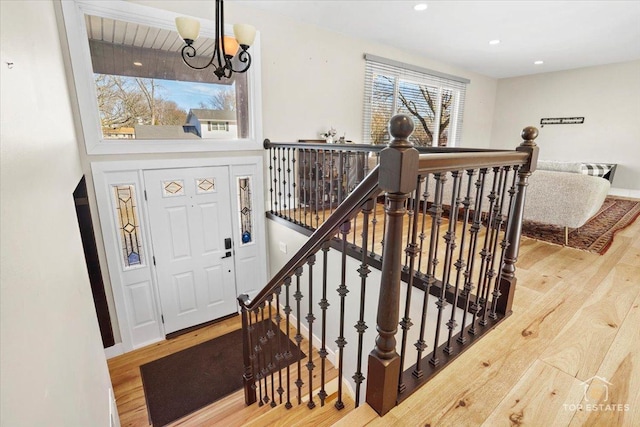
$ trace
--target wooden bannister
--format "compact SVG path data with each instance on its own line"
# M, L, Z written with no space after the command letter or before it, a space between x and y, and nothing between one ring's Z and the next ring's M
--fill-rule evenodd
M325 387L329 368L337 381L336 409L344 408L342 380L353 379L356 407L360 401L360 387L366 381L366 402L382 416L436 374L510 314L516 283L516 266L528 178L535 169L538 149L534 141L538 130L527 127L523 132L524 141L515 151L451 148L415 149L409 141L414 126L409 116L397 115L390 120L391 143L386 147L348 145L264 143L269 154L270 208L268 216L311 234L301 248L251 301L245 294L239 297L243 327L244 388L246 404L284 404L286 408L305 403L307 407L324 406L328 396ZM380 163L354 185L346 184L358 164L348 162L350 158L366 157L374 151ZM370 295L372 267L380 270L378 304L365 304L365 292ZM376 324L375 348L363 349L367 321ZM344 372L349 343L356 361L352 372ZM350 257L358 259L357 280L347 271ZM340 252L340 267L329 265L331 248ZM385 192L384 214L376 214L380 192ZM355 315L358 306L357 319L352 331L345 328L348 315ZM382 220L383 240L376 242L376 224ZM365 377L363 358L369 350ZM402 339L397 342L398 325L402 328ZM316 193L307 193L312 182ZM322 311L314 315L316 304Z

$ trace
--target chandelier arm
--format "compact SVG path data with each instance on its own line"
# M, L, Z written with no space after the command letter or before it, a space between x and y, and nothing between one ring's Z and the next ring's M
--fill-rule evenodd
M252 59L251 56L247 50L245 50L249 48L241 47L241 51L237 54L238 62L245 64L244 68L238 69L234 69L231 63L232 62L229 62L229 66L233 72L239 73L243 73L247 71L249 68L251 64Z
M184 63L188 66L193 69L200 70L208 68L209 66L213 66L215 70L217 67L213 63L214 57L211 58L208 63L202 66L197 66L193 65L189 62L187 58L194 58L196 55L196 49L191 45L184 45L181 51L181 55Z

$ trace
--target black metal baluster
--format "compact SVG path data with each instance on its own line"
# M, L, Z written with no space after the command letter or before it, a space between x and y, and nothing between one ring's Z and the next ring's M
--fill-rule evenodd
M281 192L282 196L281 197L281 201L282 217L287 217L288 210L287 199L287 193L288 185L286 167L286 150L283 148L281 152L282 157L280 161L282 172L282 180L281 185L282 187Z
M293 195L294 199L293 210L293 219L295 223L299 223L300 206L301 202L300 200L298 186L299 174L298 170L296 166L298 153L298 149L293 148L292 153L292 161L293 183Z
M297 387L297 400L299 406L302 402L302 388L304 383L301 378L301 370L302 354L301 345L302 341L301 328L301 304L302 294L300 290L301 278L303 271L303 267L299 267L295 270L296 282L296 291L294 294L294 298L296 301L296 331L295 340L297 344L298 357L297 360L297 379L295 383Z
M274 340L275 334L273 330L273 320L272 306L273 296L271 293L266 299L268 306L268 319L267 321L268 325L267 334L269 353L269 359L268 370L270 374L271 378L270 380L271 384L271 407L276 407L275 394L275 384L274 375L276 366L274 362L274 351L278 348L274 349Z
M315 254L308 257L307 262L309 269L308 296L308 305L309 311L306 318L308 325L309 332L308 349L309 352L307 365L306 366L308 370L309 380L309 395L308 408L312 409L316 406L313 397L313 370L315 366L313 362L313 325L315 318L313 311L313 266L316 260Z
M424 191L422 195L422 209L421 228L421 232L419 236L420 241L419 250L418 264L416 270L418 274L422 275L422 270L421 268L422 264L424 241L426 237L425 228L427 217L428 199L430 195L429 192L429 175L426 175L425 182Z
M367 328L368 328L364 320L366 295L365 296L367 278L370 272L368 265L369 258L367 253L368 239L368 223L371 212L375 205L375 201L370 199L362 206L363 220L362 243L361 247L363 248L360 268L358 270L361 279L360 294L360 302L359 319L355 326L358 336L357 359L357 364L356 371L352 378L353 378L356 385L355 396L355 408L359 407L361 385L365 378L362 372L363 335Z
M511 186L508 192L509 194L509 206L507 212L507 220L504 227L503 238L501 245L501 255L499 264L502 269L505 260L506 250L511 244L509 240L507 229L508 231L510 224L513 219L514 213L515 197L518 192L517 182L519 166L513 166L513 176ZM491 312L489 316L493 319L497 319L496 309L498 300L501 295L499 276L496 279L496 283L494 287L493 297L491 307Z
M340 232L342 236L341 273L341 282L337 290L340 297L340 320L339 324L340 334L336 342L338 349L338 394L335 406L339 410L344 408L344 404L342 398L343 359L344 357L344 348L347 343L344 336L345 310L345 300L346 296L349 291L346 285L346 260L347 236L350 230L350 222L346 222L340 226Z
M274 148L270 148L269 159L269 176L270 190L269 188L270 196L270 211L273 215L274 211L274 188L273 183L274 185L273 168L274 168L273 163L272 156L273 156L275 152Z
M268 367L267 356L266 352L271 350L267 344L269 343L268 337L267 327L264 316L265 306L264 302L260 306L261 322L261 326L262 332L260 338L261 346L263 350L262 352L263 356L261 371L264 382L264 395L262 399L264 404L269 403L270 399L268 393L268 389L267 384L269 371Z
M483 246L480 252L481 258L481 262L478 277L478 287L474 304L472 306L472 311L473 315L471 327L468 332L471 334L477 334L476 322L480 314L484 307L484 300L483 296L486 283L485 276L490 256L489 242L490 236L490 226L493 219L493 205L494 207L497 180L496 177L496 168L493 168L493 177L491 190L488 196L489 201L489 206L488 210L489 214L485 228L485 233Z
M344 192L344 164L343 152L339 150L338 156L339 160L338 167L339 171L338 176L338 183L337 181L338 189L338 201L337 199L338 204L342 203L345 197Z
M442 175L438 173L434 175L435 182L434 201L428 211L431 218L432 216L426 279L426 288L423 295L422 312L419 338L415 345L417 352L416 364L412 375L417 378L421 378L424 374L422 368L422 354L427 347L425 337L430 290L431 286L435 283L435 270L438 262L437 253L439 226L441 220L443 187Z
M322 212L323 224L326 219L326 213L327 191L327 184L326 179L329 178L329 185L331 180L330 175L330 169L329 171L329 175L327 175L326 150L324 150L322 160L323 167L322 172L323 170L322 177ZM329 202L330 200L330 193L329 195ZM331 206L331 204L328 205Z
M286 374L287 390L287 400L285 406L289 410L292 406L290 396L291 387L290 386L290 364L289 360L292 358L291 345L290 328L291 330L290 315L291 311L290 300L290 293L291 277L287 277L284 281L285 286L286 290L285 297L285 306L284 311L286 318L286 327L287 345L287 349L285 353Z
M303 166L302 176L305 176L307 173L309 179L303 179L302 185L304 190L303 192L304 198L304 219L303 224L308 227L307 218L308 213L307 210L309 206L310 202L311 177L309 164L310 160L310 152L307 150L303 150L303 160L304 168Z
M277 391L279 396L279 404L283 403L283 397L284 390L282 380L282 365L284 360L283 345L281 341L281 325L282 317L280 313L280 295L282 290L282 286L278 286L275 290L276 300L276 317L275 315L277 334L277 351L275 356L277 364L278 374L278 387Z
M261 360L263 351L260 338L259 323L259 316L258 318L259 307L254 310L255 319L254 322L254 327L256 335L254 350L255 352L255 363L256 380L258 384L258 394L259 406L262 406L264 403L262 399L263 394L262 389L262 380L263 376L262 369L262 364Z
M413 324L410 317L411 300L414 280L415 266L415 261L418 250L417 240L418 218L418 214L408 217L412 219L409 224L410 236L408 236L408 242L405 252L409 260L404 263L408 265L408 272L409 278L406 291L404 317L400 320L400 325L402 329L402 334L400 356L400 370L398 386L398 393L404 393L406 386L403 381L404 363L406 356L406 349L409 329ZM416 189L412 201L412 209L415 213L419 208L419 194L421 194L422 184L425 176L419 175L417 179Z
M370 254L373 257L375 254L375 246L376 226L378 221L377 218L377 208L378 204L377 199L374 199L373 213L373 217L371 221L372 227L371 249Z
M456 229L457 225L458 209L460 201L459 196L461 182L460 177L460 171L453 171L452 174L453 179L452 192L450 204L449 223L448 229L444 237L446 244L442 280L442 286L440 295L436 304L438 311L436 325L436 331L434 339L434 347L430 363L436 367L439 362L437 355L437 349L439 346L439 340L441 328L441 323L444 310L447 305L446 298L446 291L449 285L453 254L456 247ZM453 322L446 325L451 332L456 325ZM452 308L455 312L455 304Z
M487 316L489 309L489 297L492 284L496 275L495 266L495 262L499 237L500 228L503 222L502 213L504 194L507 182L504 168L500 168L498 187L498 192L497 196L499 199L494 205L493 213L494 212L491 224L490 251L489 264L485 276L486 286L484 290L483 297L484 308L482 318L479 322L482 326L488 325Z
M465 282L463 290L463 294L465 298L465 308L463 312L462 325L462 330L464 330L468 313L474 310L474 303L471 302L472 296L471 292L474 290L473 274L475 262L475 254L479 231L481 227L482 205L482 201L484 193L484 186L487 169L480 169L479 176L475 183L476 190L475 194L474 213L474 217L473 222L470 228L470 244L467 259L467 268L465 271ZM457 340L461 344L465 344L467 340L465 335L461 333ZM469 181L472 177L468 169Z
M444 349L445 354L453 354L453 335L454 330L457 325L456 314L460 292L460 281L464 274L463 270L466 266L464 258L464 252L466 240L467 228L469 220L471 200L472 176L473 171L468 169L467 173L468 177L466 194L461 203L463 207L463 219L460 246L458 254L458 258L455 264L456 274L453 301L451 305L451 315L447 325L449 330L448 335L447 344ZM456 219L457 222L457 214Z
M319 218L320 220L319 213L320 205L319 196L321 192L320 188L320 184L319 175L323 175L323 171L319 162L319 151L315 151L315 164L316 168L315 177L315 189L314 193L315 197L315 215L316 223L315 228L317 229L319 225Z
M326 347L326 311L330 305L327 299L327 280L328 254L330 247L330 242L324 242L322 246L323 256L323 270L322 293L322 298L319 303L322 313L321 347L319 354L321 361L321 386L318 395L321 402L321 406L324 406L327 395L325 388L326 361L326 357L328 353Z
M291 215L291 190L292 186L291 179L291 154L289 146L286 151L287 165L287 180L288 186L287 184L288 211L288 215L287 219L296 221Z
M278 215L278 198L277 193L278 183L277 168L276 170L277 164L277 151L280 148L273 148L272 151L272 156L271 160L273 161L273 173L271 193L273 197L272 206L272 212Z

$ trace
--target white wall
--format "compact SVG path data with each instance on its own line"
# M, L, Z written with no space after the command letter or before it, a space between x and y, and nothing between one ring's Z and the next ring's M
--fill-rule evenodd
M640 196L640 60L622 63L498 80L498 84L492 138L492 148L513 147L522 128L527 125L537 126L540 132L537 139L541 159L552 160L619 163L612 186L622 195L626 189L630 195ZM565 125L548 125L540 127L540 118L585 117L585 124Z
M362 139L365 65L364 52L471 79L467 92L462 140L465 147L488 147L492 123L496 83L494 79L421 57L409 52L369 42L301 23L261 10L241 6L229 1L225 5L225 23L250 23L260 31L262 47L263 129L263 136L275 142L289 142L301 139L318 139L320 133L332 126L337 129L339 135L346 133L347 138L359 143ZM139 3L190 15L212 19L215 10L211 1L135 1Z
M72 194L82 175L52 1L0 1L1 29L1 129L1 266L0 270L1 380L0 426L108 426L110 381L101 341L81 243ZM8 59L16 63L11 70L5 63Z

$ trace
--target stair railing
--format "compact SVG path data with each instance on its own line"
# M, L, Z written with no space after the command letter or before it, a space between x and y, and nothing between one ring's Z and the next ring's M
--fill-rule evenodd
M380 163L320 222L310 238L252 301L245 295L239 297L243 327L244 390L246 403L301 405L304 400L309 408L316 407L315 398L325 405L329 377L337 378L336 408L344 407L345 354L349 333L345 328L346 318L355 319L356 361L353 377L356 407L366 377L366 400L381 416L403 400L510 314L516 283L515 273L527 181L537 162L536 128L525 128L522 135L525 140L515 151L477 150L420 154L407 140L414 127L408 116L395 116L390 123L391 143L379 153ZM369 248L377 226L375 219L378 196L382 191L386 192L383 217L383 257L372 257ZM375 321L378 334L367 362L367 376L363 371L363 355L369 338L367 320ZM348 254L358 257L360 287L348 275ZM374 314L367 311L372 291L368 289L378 283L379 294ZM349 243L350 233L359 223L360 231L359 250ZM357 312L348 309L347 294L359 301ZM315 326L314 304L320 307L320 331ZM328 287L333 280L339 284L335 294L329 294ZM376 282L372 284L372 266L380 269ZM320 366L319 385L314 383L317 362ZM309 159L323 159L324 153L313 153ZM406 235L403 230L405 217L409 221ZM269 212L276 216L283 215L282 209ZM398 325L402 330L398 347ZM412 318L419 320L413 328Z

